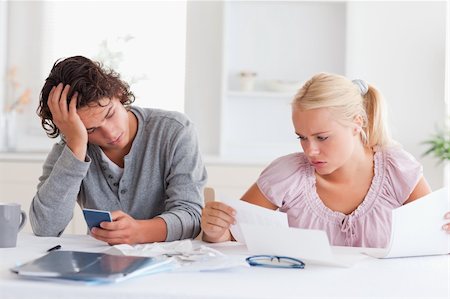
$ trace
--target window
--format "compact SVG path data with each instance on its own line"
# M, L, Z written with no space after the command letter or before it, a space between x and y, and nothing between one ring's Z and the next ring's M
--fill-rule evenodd
M48 2L45 6L44 27L43 31L46 36L44 61L48 72L55 59L81 54L91 58L97 58L101 51L101 44L106 44L111 52L119 52L123 59L119 64L118 70L125 79L136 78L137 82L132 84L132 89L137 97L136 104L141 106L183 111L184 105L185 40L186 6L185 2L91 2Z
M186 18L186 1L166 2L85 1L81 2L38 1L40 2L8 2L6 6L8 21L5 25L7 33L7 43L1 43L2 53L7 53L4 69L16 68L22 85L32 88L32 104L18 117L17 136L17 150L47 150L54 141L49 142L40 126L40 120L35 116L40 89L53 64L57 59L77 55L81 55L96 59L105 56L105 52L115 54L115 59L104 62L108 64L112 61L119 65L114 69L119 72L126 81L130 81L131 89L136 96L136 105L140 106L180 111L184 111Z

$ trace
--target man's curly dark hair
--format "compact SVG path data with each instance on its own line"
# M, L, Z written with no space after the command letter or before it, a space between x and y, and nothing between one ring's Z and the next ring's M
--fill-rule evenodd
M104 69L101 64L82 56L74 56L64 59L57 60L53 66L47 79L41 91L37 113L41 120L41 125L49 137L54 138L59 136L60 132L54 123L52 115L48 106L48 99L51 89L61 83L70 85L70 89L67 96L67 103L69 106L70 100L75 92L78 92L76 109L87 106L101 106L100 100L106 98L118 98L123 105L128 109L135 99L135 95L131 92L128 84L120 79L120 75L113 70L109 69Z

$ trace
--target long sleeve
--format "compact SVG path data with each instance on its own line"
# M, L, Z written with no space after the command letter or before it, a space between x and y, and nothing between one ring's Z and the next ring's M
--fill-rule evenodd
M167 172L165 176L167 185L166 190L165 211L159 217L163 218L167 225L167 236L166 241L170 241L196 237L200 231L201 211L203 204L203 188L206 182L207 176L201 157L196 135L192 123L189 122L172 138L166 158Z
M65 144L64 141L54 145L43 166L43 171L42 175L39 179L39 183L37 187L37 192L32 201L29 212L31 225L35 234L39 236L57 236L61 235L73 216L73 211L80 189L80 185L88 170L90 162L79 161Z

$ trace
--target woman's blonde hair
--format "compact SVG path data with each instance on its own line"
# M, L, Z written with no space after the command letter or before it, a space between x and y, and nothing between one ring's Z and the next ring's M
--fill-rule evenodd
M385 123L386 113L383 100L381 94L372 86L360 81L364 86L339 75L324 73L320 73L315 75L305 83L297 93L292 104L294 109L307 110L321 108L329 108L341 123L349 125L354 123L355 118L359 117L363 120L361 131L361 139L364 145L369 147L378 146L382 147L390 144L391 140Z

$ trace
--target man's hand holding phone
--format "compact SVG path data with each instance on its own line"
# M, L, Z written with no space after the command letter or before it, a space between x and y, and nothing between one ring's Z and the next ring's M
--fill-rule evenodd
M100 224L103 222L112 222L112 217L110 212L108 211L99 210L91 209L83 209L84 218L85 218L87 224L90 231L95 227L99 227L100 229Z

